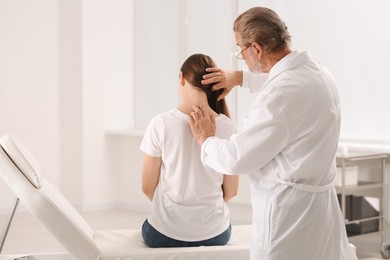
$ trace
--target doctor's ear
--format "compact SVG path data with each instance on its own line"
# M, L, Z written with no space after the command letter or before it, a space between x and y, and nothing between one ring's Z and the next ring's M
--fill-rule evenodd
M263 46L260 44L256 42L253 42L252 44L252 48L254 49L256 56L260 55L260 57L262 56L264 49L263 51Z

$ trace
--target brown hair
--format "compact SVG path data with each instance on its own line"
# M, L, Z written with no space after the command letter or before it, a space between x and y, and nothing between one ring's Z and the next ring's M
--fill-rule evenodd
M281 19L276 12L268 8L262 7L254 7L239 15L235 21L233 28L234 32L239 33L243 42L243 45L247 45L257 41L264 49L267 52L275 53L288 50L290 48L291 40L291 36L286 25Z
M203 80L203 75L206 74L206 68L212 67L216 67L215 63L209 56L202 54L193 54L184 62L181 68L181 72L188 83L197 88L200 89L206 93L207 98L209 106L217 113L219 114L221 113L229 117L230 117L226 103L224 99L217 101L219 95L222 93L223 89L213 91L212 88L213 84L204 85L200 82Z

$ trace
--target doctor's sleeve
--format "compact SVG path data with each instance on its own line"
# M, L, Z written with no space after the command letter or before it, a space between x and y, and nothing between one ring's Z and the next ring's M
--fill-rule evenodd
M245 88L249 88L251 94L255 92L264 85L268 78L268 73L253 73L249 71L245 70L243 70L243 78L242 85L241 87Z
M254 108L255 116L247 127L240 133L232 135L229 140L225 140L215 137L210 137L202 144L201 151L201 159L204 165L208 166L219 172L239 174L248 174L261 169L277 155L288 144L289 134L287 124L282 113L280 115L280 109L275 107L272 102L265 107L259 106Z

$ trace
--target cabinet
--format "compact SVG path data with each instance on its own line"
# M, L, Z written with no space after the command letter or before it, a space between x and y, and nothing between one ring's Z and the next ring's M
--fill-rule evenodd
M388 203L387 196L387 191L385 183L385 174L387 154L381 153L351 153L336 156L337 169L336 180L336 188L341 208L345 221L348 236L368 236L376 234L380 234L382 243L381 251L383 258L389 258L390 247L384 243L385 239L384 219L386 215L385 213Z

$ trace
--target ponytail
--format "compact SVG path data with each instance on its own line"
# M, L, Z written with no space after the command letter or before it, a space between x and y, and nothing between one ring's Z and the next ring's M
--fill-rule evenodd
M226 103L225 99L218 100L219 95L223 92L223 89L213 91L212 88L214 84L203 85L201 82L203 80L203 76L206 72L206 68L212 67L216 67L215 63L209 56L202 54L193 54L182 64L181 71L184 77L190 84L206 93L208 104L215 112L219 114L223 114L228 117L230 116Z

